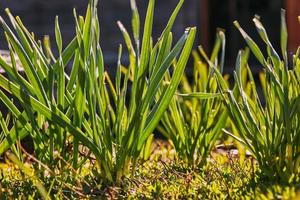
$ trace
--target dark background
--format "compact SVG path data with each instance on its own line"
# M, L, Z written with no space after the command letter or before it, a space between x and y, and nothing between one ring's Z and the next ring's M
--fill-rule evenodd
M44 35L50 35L50 38L54 39L54 24L55 16L58 15L65 46L74 36L74 25L73 8L76 8L78 14L84 15L88 0L50 0L46 1L42 0L1 0L0 5L0 15L6 17L4 9L8 7L14 15L19 15L22 20L29 30L34 32L39 39L42 39ZM117 26L117 21L120 20L130 32L131 28L131 12L129 0L100 0L98 8L101 30L101 43L104 53L106 63L115 63L117 50L120 43L123 43L122 35ZM173 30L175 33L175 38L177 38L183 33L186 26L196 26L198 21L195 5L197 5L197 0L189 0L189 3L185 3L183 8L179 15ZM172 11L175 7L178 1L176 0L171 0L163 1L159 0L156 2L155 19L155 26L153 32L154 39L158 38L159 34L163 29ZM137 1L142 22L144 19L148 1ZM7 49L5 42L3 40L3 35L1 31L0 40L0 49ZM53 42L53 48L55 43Z
M242 38L231 22L238 20L243 28L255 39L258 40L258 35L252 22L254 14L260 15L263 23L264 23L275 48L279 49L280 17L280 8L284 7L284 0L206 0L207 5L204 8L204 0L186 0L182 9L178 17L173 30L176 39L178 38L187 26L198 26L198 34L196 44L203 44L207 51L210 51L214 41L216 28L220 27L226 30L227 43L226 56L226 66L229 71L233 68L233 65L238 49L243 48L245 44ZM74 35L74 27L73 8L76 8L77 13L84 15L88 0L82 0L1 0L0 5L0 15L7 19L4 10L7 6L14 15L19 15L28 29L36 34L37 38L42 39L44 35L50 35L50 38L54 39L54 20L56 15L59 16L62 33L65 45L71 40ZM116 23L118 20L122 21L128 30L130 30L131 12L129 4L129 0L100 0L98 5L101 27L101 43L103 50L107 67L116 63L116 56L119 43L123 43L123 39ZM156 0L154 27L153 35L155 40L159 36L178 0ZM137 0L142 22L147 6L148 0ZM7 49L2 32L0 32L0 49ZM249 61L255 63L253 58ZM51 47L55 47L54 42ZM125 61L126 63L126 56L124 56Z

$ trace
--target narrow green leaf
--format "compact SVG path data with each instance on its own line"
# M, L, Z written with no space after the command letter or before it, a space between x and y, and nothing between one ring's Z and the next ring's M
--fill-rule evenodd
M266 62L264 57L262 53L256 43L250 38L246 32L242 29L237 21L235 21L234 24L236 27L240 32L246 41L250 48L253 53L262 65L264 66L267 64L265 64Z
M59 24L58 17L59 16L56 16L55 21L55 33L56 41L59 53L61 54L62 50L62 38Z
M138 143L138 149L141 149L148 137L151 133L159 121L162 115L167 107L173 96L181 79L182 75L190 54L192 49L195 37L196 32L196 28L192 28L189 30L189 34L181 55L179 59L172 78L170 84L165 92L159 101L152 110L148 117L146 121L145 128L142 133Z
M213 93L197 92L192 92L194 93L184 94L176 94L184 98L192 98L203 99L201 100L205 99L208 99L220 97L222 95L219 93Z

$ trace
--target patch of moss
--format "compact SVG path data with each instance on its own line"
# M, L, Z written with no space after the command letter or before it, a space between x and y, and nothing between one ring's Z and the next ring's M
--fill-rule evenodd
M131 179L125 177L120 186L107 185L98 178L94 171L95 166L91 163L83 168L82 172L75 174L69 167L55 169L56 175L48 175L36 162L29 165L35 170L35 174L40 180L47 190L51 189L49 193L52 198L73 199L73 198L88 199L92 198L99 199L295 199L300 197L300 184L299 180L292 182L294 184L284 185L259 179L257 174L259 173L255 160L251 157L241 160L237 155L233 155L227 152L212 152L206 166L202 169L192 169L185 166L175 155L174 151L170 146L160 142L157 142L149 160L138 164L137 169ZM34 199L39 199L39 194L30 177L22 173L23 172L11 163L1 164L0 195L1 199L7 199L25 197L31 197Z

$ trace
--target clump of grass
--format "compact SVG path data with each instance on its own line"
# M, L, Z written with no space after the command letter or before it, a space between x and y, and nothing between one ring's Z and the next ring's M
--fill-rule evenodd
M223 32L219 30L211 57L209 59L201 47L199 49L205 60L203 61L197 51L193 51L194 62L193 77L193 81L190 85L187 74L184 76L176 95L173 98L167 111L161 121L161 125L159 129L171 142L179 155L180 159L185 160L189 167L202 167L206 162L206 160L210 152L215 146L216 142L221 134L221 130L225 127L228 115L218 92L217 83L216 79L213 75L213 69L207 66L206 60L213 63L221 72L223 71L225 48L225 36ZM165 78L166 82L170 80L167 75Z
M0 74L0 87L10 93L21 104L20 108L16 107L13 102L4 92L0 90L0 99L10 111L13 117L13 127L3 125L5 130L0 147L0 155L15 144L14 143L29 134L33 138L36 156L42 162L49 165L60 163L55 155L60 155L68 162L72 163L72 167L76 170L83 170L84 163L90 159L95 160L98 166L98 174L105 181L118 184L124 176L129 174L130 168L134 169L136 163L141 154L146 158L149 153L149 147L151 143L151 135L172 98L180 81L194 42L196 28L188 28L173 48L171 29L184 0L179 2L157 42L153 42L151 35L153 26L154 0L149 1L142 37L140 39L140 20L135 0L130 1L133 15L132 20L134 43L121 23L119 25L124 36L129 53L130 63L126 69L121 63L122 47L120 45L117 70L114 83L107 72L105 72L103 57L100 45L100 31L95 0L90 0L85 17L78 16L74 10L76 35L63 51L63 42L57 17L55 25L55 35L58 54L57 59L53 54L47 39L42 47L41 41L36 41L34 35L29 32L18 17L14 18L12 14L7 10L8 15L13 26L13 31L1 17L0 22L4 30L11 55L11 65L0 59L0 63L8 75L8 79ZM158 93L158 86L162 81L175 58L179 58L168 85ZM24 76L18 73L15 61L18 57L24 69ZM66 68L70 62L72 66L71 73L67 75ZM127 82L132 79L131 92ZM124 100L129 97L129 106ZM155 96L159 98L154 102ZM121 73L122 69L126 73Z
M287 53L287 32L285 20L285 11L282 9L281 20L281 45L282 59L273 47L261 22L257 16L253 20L260 36L266 45L267 52L267 56L264 56L261 50L257 45L240 26L237 21L234 23L246 41L251 50L263 68L263 73L260 74L261 84L263 90L264 104L258 94L255 82L252 74L247 62L248 57L246 51L240 51L237 58L236 67L234 74L235 80L237 85L234 90L230 90L219 73L215 70L219 83L220 90L233 123L237 129L238 136L234 135L227 131L226 132L233 136L251 151L255 157L259 165L263 175L272 180L278 180L284 182L289 182L299 173L300 165L300 137L299 120L300 114L299 109L299 96L300 86L299 82L300 78L299 73L299 50L293 57L293 61L289 64ZM248 78L251 88L249 93L244 89L245 85L242 80L242 70L248 70Z

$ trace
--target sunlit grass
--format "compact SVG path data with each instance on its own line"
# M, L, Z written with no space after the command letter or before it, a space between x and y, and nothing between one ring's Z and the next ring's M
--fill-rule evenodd
M13 127L9 128L3 123L4 136L0 150L1 154L14 145L15 142L29 134L33 139L36 154L39 160L50 165L55 164L54 153L58 152L64 159L71 163L74 169L82 169L89 156L93 155L99 167L99 175L106 181L118 183L124 176L129 174L131 165L134 167L142 151L143 156L147 156L152 133L172 98L180 81L192 48L196 30L192 28L187 29L173 48L171 30L183 1L176 7L158 41L154 42L151 36L153 27L154 0L150 0L144 24L143 35L140 39L140 20L135 1L131 1L134 42L132 42L124 26L119 22L120 29L124 36L125 42L129 52L130 62L126 69L121 62L122 48L120 44L117 71L113 81L110 76L104 69L104 64L100 43L100 31L96 7L97 1L90 1L85 18L77 15L74 9L76 35L69 45L63 50L61 33L57 16L55 26L55 34L58 57L54 57L47 40L43 43L47 46L42 46L26 28L18 17L14 18L12 14L6 10L14 29L12 30L1 17L1 21L11 54L12 65L8 64L2 58L0 61L9 78L0 75L0 87L15 96L22 108L17 108L7 95L0 91L0 98L13 115ZM169 83L159 94L157 101L153 100L158 93L158 86L175 58L179 58ZM16 57L19 59L24 69L25 76L20 75L16 69ZM72 69L70 74L66 74L66 67L72 63ZM89 149L85 153L81 152L81 146L85 146ZM131 90L128 84L129 79L132 79ZM124 102L128 96L129 106ZM65 149L69 146L72 151ZM122 70L127 72L121 74Z
M60 30L59 17L55 18L55 52L51 47L50 38L46 37L40 42L25 26L19 17L15 17L6 9L11 26L0 17L0 21L9 50L10 62L0 56L0 65L6 75L0 74L0 101L8 110L7 114L0 113L0 195L26 195L30 198L88 198L92 197L129 198L222 199L259 196L263 198L295 197L298 189L300 164L300 48L289 60L287 53L287 32L284 10L281 16L281 55L277 53L269 40L265 29L257 16L252 19L265 46L259 47L238 24L234 22L261 66L260 85L264 94L260 94L248 61L251 51L247 48L238 52L232 85L229 80L230 76L223 73L225 59L225 32L218 30L215 45L209 57L200 45L197 51L192 52L197 29L193 27L182 31L181 37L175 42L171 31L184 0L178 2L159 38L152 37L155 0L149 0L145 21L141 21L135 0L130 0L132 18L129 30L121 22L117 23L124 40L119 46L115 74L108 74L100 43L106 38L101 38L97 7L97 0L89 0L85 16L79 16L74 9L75 36L66 46ZM215 148L218 141L226 144L228 136L241 144L231 146L239 153L233 156L229 150ZM27 136L32 139L34 152L30 154L19 142ZM153 140L155 129L165 136L168 141ZM193 74L184 73L189 60L193 61ZM128 53L128 63L123 63L124 52ZM252 152L243 156L245 150Z
M293 61L289 62L287 54L287 30L285 22L285 11L282 9L281 24L281 58L275 50L269 40L266 32L259 18L255 17L253 20L260 36L266 45L267 55L263 54L261 49L247 34L240 26L237 22L233 22L243 36L252 52L258 60L262 67L263 73L260 74L261 85L263 90L263 96L264 104L259 96L253 76L247 62L248 56L245 51L240 51L237 58L236 67L234 74L236 85L235 89L230 90L219 73L216 73L219 81L219 87L233 123L237 129L238 136L225 131L234 137L250 150L256 158L261 170L262 174L268 178L286 182L291 181L298 176L300 167L300 153L299 106L299 93L300 89L299 80L299 50L293 57ZM242 70L247 70L250 90L245 90L245 84L242 80Z
M167 111L161 121L163 125L159 126L159 131L170 140L179 155L180 159L185 160L190 167L197 167L204 166L211 150L215 147L217 141L220 137L227 121L228 115L222 101L220 93L218 93L217 83L216 79L213 75L213 69L209 67L206 61L213 62L220 72L222 72L224 67L225 43L225 34L221 31L217 33L217 37L211 57L209 58L200 46L199 50L201 55L196 51L193 52L194 65L192 77L192 81L189 81L189 75L185 74L175 96L173 98ZM167 75L165 78L166 82L170 81Z

